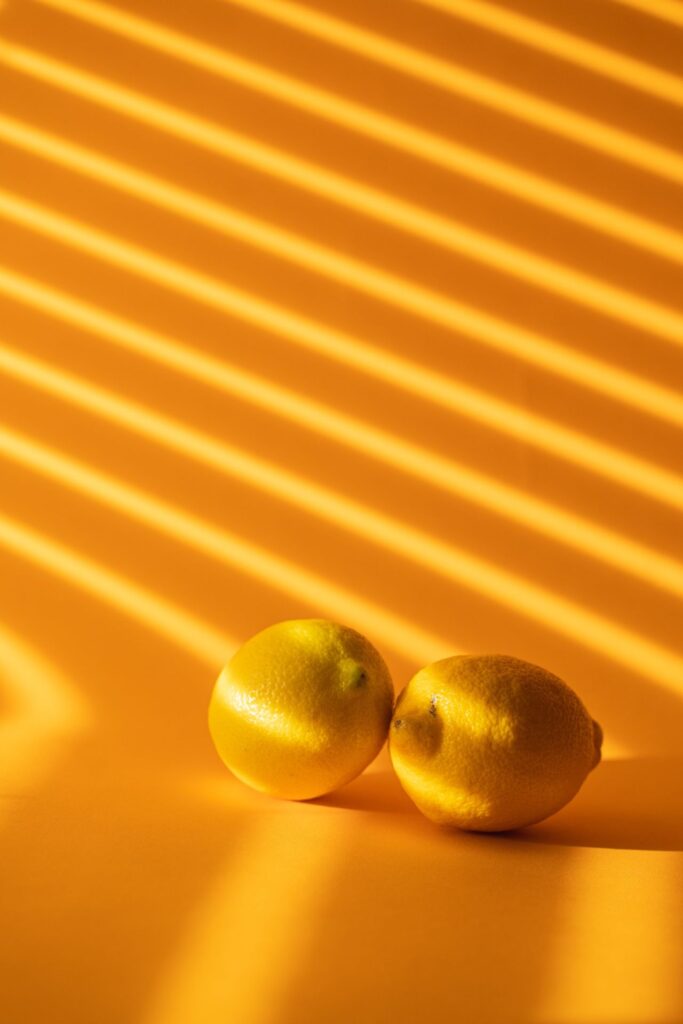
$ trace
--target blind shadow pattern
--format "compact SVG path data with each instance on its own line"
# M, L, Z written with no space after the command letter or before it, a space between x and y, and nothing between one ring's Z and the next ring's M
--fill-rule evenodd
M209 0L170 6L158 0L9 0L0 7L0 871L4 884L0 997L10 1020L162 1024L424 1021L672 1021L683 1012L680 972L682 666L683 203L681 29L675 4L467 0ZM424 663L457 651L506 652L545 665L571 682L606 729L606 761L568 809L518 836L456 836L427 825L400 791L385 756L342 792L304 805L281 804L244 789L216 764L205 723L210 686L230 651L267 623L297 616L333 617L366 632L385 654L398 688Z

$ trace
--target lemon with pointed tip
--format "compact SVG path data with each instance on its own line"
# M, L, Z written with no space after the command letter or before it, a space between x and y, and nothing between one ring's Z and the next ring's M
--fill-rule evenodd
M299 800L312 798L332 791L359 775L379 752L386 738L393 705L393 688L389 672L379 653L364 636L352 629L327 620L305 619L282 622L268 627L248 640L225 666L214 687L209 708L209 728L218 753L233 774L253 788L278 797Z
M404 789L422 812L436 823L477 831L503 831L537 823L559 810L575 796L590 771L598 764L601 754L602 732L574 691L549 671L511 656L494 655L486 656L452 656L419 670L397 699L388 741L392 764Z

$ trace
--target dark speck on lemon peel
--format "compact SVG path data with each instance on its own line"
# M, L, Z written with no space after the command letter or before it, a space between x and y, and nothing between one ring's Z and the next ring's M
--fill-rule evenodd
M247 640L224 667L213 688L209 710L209 730L219 755L231 773L256 790L284 799L307 800L332 792L358 776L377 755L386 740L394 703L394 690L390 674L379 652L358 631L324 619L297 619L273 624Z
M443 723L439 717L422 708L413 712L409 712L393 720L393 726L392 735L395 737L393 741L407 756L430 757L438 750L443 730Z
M590 771L599 763L602 732L577 694L557 676L543 668L507 655L473 655L448 657L420 670L397 697L395 727L390 733L389 751L392 764L404 789L423 813L438 824L456 826L473 831L494 832L520 828L544 820L572 800Z

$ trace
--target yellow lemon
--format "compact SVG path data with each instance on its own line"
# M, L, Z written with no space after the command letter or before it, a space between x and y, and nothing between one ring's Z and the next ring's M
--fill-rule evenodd
M379 752L386 738L393 705L393 686L384 660L367 639L353 629L321 619L301 619L274 624L248 640L224 668L215 684L209 708L209 728L219 755L230 770L247 785L272 795L290 799L308 799L328 793L359 775Z
M487 656L453 656L419 670L398 697L389 736L390 757L403 788L425 815L437 823L477 831L501 831L533 824L553 814L575 796L591 769L600 762L602 731L572 689L549 671L513 657L495 655Z

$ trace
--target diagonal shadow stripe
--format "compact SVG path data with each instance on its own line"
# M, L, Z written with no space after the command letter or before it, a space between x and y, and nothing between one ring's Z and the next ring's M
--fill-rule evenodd
M306 17L299 16L297 28L334 44L360 52L388 66L414 75L439 87L554 135L559 135L605 156L678 183L683 182L683 158L673 150L574 111L533 94L465 69L367 30L356 29L340 19L320 15L309 18L306 10ZM221 0L272 16L282 5L271 0ZM45 5L65 9L79 10L79 16L87 18L90 5L78 0L37 0Z
M318 166L205 120L23 47L0 43L0 61L17 71L56 86L90 102L95 102L172 135L335 202L355 203L360 211L405 230L427 230L424 212L420 209ZM542 207L565 218L670 259L681 262L682 235L652 221L468 149L436 137L428 152L421 156L444 169L468 176L478 182ZM374 114L368 122L353 119L358 132L364 124L364 135L415 155L412 148L406 145L405 129L389 130ZM434 228L439 220L432 214Z
M411 621L396 615L357 594L270 552L238 535L217 527L208 521L173 506L104 472L6 429L0 427L0 443L5 456L83 495L90 500L122 513L152 530L172 538L220 564L234 568L287 595L295 597L343 622L364 622L367 633L375 635L383 644L414 663L415 659L433 660L453 653L454 642L419 628ZM161 626L171 631L177 627L173 619L158 619Z
M571 268L445 218L437 218L418 208L412 210L412 220L420 222L424 236L468 257L620 321L679 344L683 344L683 319L673 310L596 279ZM337 98L274 72L264 67L188 39L157 24L116 11L94 2L83 4L68 0L49 0L50 5L67 6L70 12L77 7L80 16L103 25L127 38L162 51L182 60L266 94L280 102L288 100L295 106L326 117L341 101ZM444 308L444 298L425 289L419 290L403 282L394 293L395 297L403 295L407 306L422 315L445 315L446 322L459 315L460 329L467 330L467 324L478 312L472 308L451 303L449 311ZM350 118L346 118L345 126L352 126ZM324 168L319 168L319 175L325 175Z
M453 545L434 539L431 535L271 463L236 448L73 377L36 366L33 382L52 374L65 400L208 467L237 479L396 556L477 593L645 677L672 687L683 672L683 659L670 650L573 601ZM339 590L249 545L243 540L96 469L5 428L0 428L0 449L8 457L89 497L117 510L223 563L239 566L270 581L279 576L288 592L298 592L309 601L339 605ZM378 629L376 624L389 618L385 612L354 596L343 595L344 619L351 608L379 635L395 634L400 622L395 619L393 629ZM400 640L415 655L415 627L403 621ZM277 570L264 571L265 564L279 566ZM7 365L5 350L0 355L0 364Z
M0 115L0 140L166 210L220 234L236 238L270 254L338 282L342 282L375 299L452 330L470 334L479 341L526 360L665 421L683 426L683 407L678 393L602 361L579 353L555 341L515 327L401 277L243 213L237 209L209 199L89 149L68 142L25 123ZM683 318L666 314L671 334L683 338ZM629 324L629 302L620 303L620 315ZM481 259L487 266L489 261L482 250ZM673 330L680 319L680 330Z
M153 332L95 306L0 267L0 292L128 351L294 423L410 475L434 487L470 501L526 527L673 594L683 597L683 564L549 502L542 501L476 470L387 432L227 362L199 352L176 340Z
M299 960L302 970L301 984L293 987L291 1006L293 1020L300 1012L300 1003L297 998L296 988L300 988L307 982L306 971L310 974L310 963L314 962L316 951L322 950L326 958L337 965L335 969L338 973L338 961L326 956L328 949L325 943L325 935L338 932L337 928L329 929L328 922L335 919L333 911L339 908L341 900L348 899L354 907L379 908L380 918L386 907L388 923L396 918L395 892L391 892L392 887L401 890L401 872L415 880L424 879L425 870L429 876L430 860L432 870L431 882L427 887L429 895L435 897L430 905L425 899L424 887L419 893L420 886L416 880L414 889L418 891L417 908L427 906L426 913L414 910L412 883L408 883L409 893L406 901L406 891L404 886L402 900L405 906L403 914L403 927L396 930L391 947L392 952L398 952L399 963L401 956L400 942L396 939L410 942L410 928L418 935L420 922L429 922L429 917L444 925L440 934L446 935L446 926L458 928L458 919L466 920L468 911L474 921L484 921L482 926L474 925L475 941L467 944L476 952L477 944L481 942L481 948L486 948L486 932L488 928L495 929L502 920L504 938L499 945L493 944L495 954L501 954L505 959L505 943L510 939L510 945L518 949L526 944L519 942L520 934L519 921L514 925L516 908L527 930L526 938L535 926L536 940L531 939L531 956L519 961L522 977L527 967L531 974L542 979L549 974L552 982L553 960L547 949L553 952L552 936L564 923L561 913L555 911L556 901L566 895L570 897L569 901L574 907L568 918L569 931L578 916L575 911L586 913L585 924L595 923L595 917L588 914L588 905L576 899L576 891L571 878L567 879L567 868L565 860L561 862L562 866L550 878L550 885L542 867L540 859L529 864L529 857L518 858L509 874L509 879L503 870L504 883L498 888L493 877L501 870L501 865L495 865L492 858L481 845L478 853L473 852L470 860L456 857L454 861L452 848L446 855L436 842L434 846L422 841L422 837L411 839L403 846L398 835L393 833L383 838L378 834L373 837L368 849L368 845L348 846L345 850L345 862L360 865L361 869L355 879L356 883L355 894L353 885L344 884L344 879L338 875L330 881L326 879L324 889L335 897L336 902L322 907L318 906L318 917L321 922L321 934L311 935L311 957L302 956L299 949L295 947L295 955ZM253 886L249 889L249 870L247 866L237 877L236 884L241 887L237 893L236 914L245 913L249 917L250 912L262 910L258 898L254 898ZM208 947L200 947L198 942L194 948L201 954L206 949L208 954L213 953L214 959L209 960L209 972L213 966L220 973L220 952L215 943L225 952L227 942L225 934L220 932L220 924L229 927L234 918L229 918L220 923L217 911L210 919L217 925L212 934L214 942L209 942ZM511 1006L523 1014L532 1015L538 1008L529 997L529 992L535 992L533 988L525 987L522 980L522 984L512 988L507 1007L508 1013ZM633 883L633 874L624 867L618 875L618 883L610 892L610 898L604 899L600 905L603 911L612 912L618 902L617 896L628 895L629 883ZM664 968L653 957L646 957L645 987L661 980L671 982L668 973L669 960ZM469 901L466 896L466 890L476 893L493 882L494 899L490 914L486 906L482 916L481 907L476 906L476 898ZM203 978L207 976L200 973L196 977L190 974L188 998L186 1002L181 1001L178 1019L191 1007L196 1010L198 989L192 986L193 980L201 985ZM574 954L585 937L585 928L579 928L570 933L575 942L565 943L562 949L563 958L562 963L566 962L567 954ZM668 885L656 887L653 881L651 895L657 898L656 910L664 899L664 895L675 895L675 887L670 891L670 886L676 882L676 878L667 876L664 880ZM581 896L587 896L587 886L598 880L607 884L609 872L604 860L604 875L595 876L588 871L578 878L581 883ZM543 1008L548 1014L567 1012L567 1005L572 1006L571 997L571 984L573 980L570 976L564 981L562 995L567 994L568 1003L561 1004L559 1011L557 1003ZM246 945L247 951L263 952L264 948L255 932L254 920L249 919ZM266 956L270 950L282 954L282 949L278 943L284 934L282 927L275 927L275 940L270 935L265 947ZM466 885L460 890L449 888L449 878L452 879L454 864L461 877L465 877ZM288 1000L282 999L269 1006L274 1017L282 1015L288 1011L282 1007L287 1007ZM292 846L285 847L284 874L287 875L287 869L296 863L296 859L292 854ZM598 956L598 963L610 965L614 959L612 949L609 956L600 959L600 950L594 937L593 950ZM368 876L368 854L372 862L374 858L372 847L376 848L379 870L373 869ZM438 965L439 959L439 950L437 944L428 941L427 946L430 957L435 956ZM277 824L272 837L274 844L271 851L277 858L280 848L278 842L278 827ZM270 886L266 885L267 893L274 898L280 890L270 876ZM252 1005L256 1005L255 1018L263 1011L259 1001L259 991L253 997ZM401 855L396 860L394 868L387 878L387 864L398 851ZM197 933L192 930L193 920L187 930L187 938L190 943L197 940ZM539 909L535 915L525 916L523 903ZM472 869L474 864L483 862L491 869L487 880L487 871ZM668 1007L666 998L662 995L661 1002L655 999L656 1008L662 1007L665 1012ZM467 950L460 953L456 949L456 954L460 959L460 970L462 970L462 960L467 964ZM352 982L355 986L354 995L359 991L362 1006L362 988L358 988L358 976L356 973ZM515 873L517 885L512 884L508 887L513 896L506 901L505 889L508 881L515 882ZM227 978L234 976L237 984L241 979L233 964ZM520 880L529 884L528 892L533 894L533 899L527 899L523 884L520 888ZM225 890L220 888L212 894L220 901L222 895L225 899ZM301 849L302 863L306 862L306 847L297 845L297 849ZM256 852L248 838L247 853L256 856ZM252 972L251 977L256 978L252 956L247 965ZM397 1006L400 1017L401 1013L400 1001L394 993L393 1006ZM639 946L635 940L626 946L627 951L634 950ZM268 927L268 913L257 919ZM416 850L422 850L422 857L406 856ZM286 833L288 827L282 823L285 819L281 816L281 835ZM588 975L579 971L579 987ZM119 973L120 967L115 955L114 960L115 974ZM342 963L345 954L341 943L337 948L341 956ZM310 842L315 842L315 829L307 837ZM304 914L310 910L311 904L304 902L303 906ZM632 966L637 965L637 957L627 958ZM627 1001L624 997L617 1001L619 1006L623 1007ZM270 836L263 835L263 847L267 847L267 842ZM500 914L501 906L511 912L507 914ZM284 919L285 929L289 921L285 909ZM647 872L643 866L641 881L647 876ZM588 983L587 988L589 997L594 990ZM537 884L537 879L540 865L541 885ZM282 914L275 923L282 926ZM182 977L187 978L187 974L181 975L180 970L175 979ZM393 988L396 979L387 979ZM503 972L503 992L507 977ZM358 956L357 946L350 955ZM282 966L281 962L275 965L276 977L278 968ZM163 1007L158 1019L164 1019ZM266 985L266 995L273 990ZM320 979L317 979L313 988L320 985ZM292 920L296 920L296 909L292 914ZM609 929L603 928L601 934L607 934ZM327 991L332 993L336 990L331 986ZM251 882L258 882L258 878L251 877ZM383 888L382 879L386 879L386 888ZM391 997L385 1005L392 1006ZM359 924L362 920L362 914L358 914ZM183 821L183 826L187 831L187 822ZM544 941L537 940L539 935L543 936ZM652 967L660 969L652 974ZM244 950L241 950L242 955L239 959L244 959ZM430 995L433 1000L434 992L433 987ZM103 1006L102 1011L106 1016L107 1011ZM497 906L495 902L496 897L500 898ZM368 961L372 963L372 956L368 956ZM174 989L171 994L175 995L178 989ZM372 884L377 888L372 893ZM465 990L468 994L470 990L465 985ZM339 855L339 849L335 847L335 852ZM301 876L305 884L309 881ZM304 884L302 888L306 890L308 885ZM209 915L211 912L211 905L209 901ZM291 823L291 815L286 820ZM361 833L365 830L361 828L357 832ZM608 1009L614 1005L607 1003ZM320 849L316 855L320 858ZM524 936L524 927L520 933ZM429 972L425 981L429 981ZM369 926L373 927L372 922L368 922ZM418 979L423 980L418 972ZM218 975L213 980L217 983ZM202 843L206 837L201 836ZM520 990L523 995L520 1001ZM653 920L649 916L646 921ZM200 926L204 920L200 918ZM436 1006L433 1001L429 1005ZM302 908L297 904L297 910ZM330 838L325 834L324 839ZM103 864L108 864L104 859ZM220 981L218 985L220 992Z
M540 51L581 67L591 72L668 103L683 105L683 81L680 77L581 37L529 17L516 11L480 0L415 0L418 2ZM289 6L275 5L269 0L243 0L249 7L274 9L271 17L278 17L278 11L284 11L283 20L287 18ZM645 9L652 5L646 0L641 6Z
M55 575L153 630L165 639L189 652L200 660L214 666L222 665L231 651L239 645L235 639L214 629L174 604L95 561L7 516L0 514L0 545L38 567Z
M270 303L234 289L220 281L48 210L10 193L0 191L0 216L82 251L90 253L109 263L161 285L190 299L257 325L272 333L348 366L352 366L414 394L420 395L483 424L597 474L611 481L673 507L683 508L683 481L678 475L582 434L425 369L419 364L396 356Z
M613 3L617 3L634 9L653 18L659 19L677 27L683 28L683 10L678 2L671 0L612 0Z

